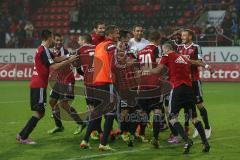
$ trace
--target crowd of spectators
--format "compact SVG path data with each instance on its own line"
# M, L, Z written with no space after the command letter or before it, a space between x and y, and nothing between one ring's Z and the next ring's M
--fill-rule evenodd
M0 10L0 48L30 48L35 47L40 44L39 32L34 26L30 16L34 13L38 6L40 6L50 0L41 1L29 0L14 0L7 2L7 6L3 9ZM193 23L188 24L189 28L195 31L198 41L209 41L209 43L203 43L203 45L215 45L215 43L210 43L212 38L215 42L217 38L217 45L235 45L240 46L240 23L239 19L240 15L240 0L183 0L185 1L189 1L189 3L186 7L186 9L191 11L191 13L198 12L198 8L199 9L205 8L205 10L227 10L222 24L218 26L215 26L207 21L200 26ZM65 37L67 43L76 43L72 39L72 34L84 33L78 29L79 21L79 16L83 13L78 9L84 2L88 3L84 0L79 0L79 5L78 5L70 11L70 18L69 20L73 30L79 31L77 32L69 32ZM177 23L181 23L181 21L177 22L174 20L166 24L162 22L159 26L154 25L150 25L146 27L146 32L154 28L160 30L163 34L168 35L170 34L179 28L185 26L177 25ZM173 3L169 3L165 0L159 0L164 7L164 3L168 4L166 9L172 10L177 7L172 4ZM157 0L143 0L143 3L149 5ZM124 1L119 2L120 7L124 7ZM87 28L84 32L91 32L91 28ZM0 7L4 4L0 1ZM207 35L209 35L216 35L213 37ZM70 46L72 44L67 44Z

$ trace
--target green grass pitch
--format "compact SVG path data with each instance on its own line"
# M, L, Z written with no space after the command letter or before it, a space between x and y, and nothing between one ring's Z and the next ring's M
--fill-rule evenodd
M43 118L35 129L31 137L39 143L34 146L23 145L16 143L15 138L16 135L25 124L28 119L31 115L29 104L29 93L28 82L16 82L18 81L9 82L1 81L0 84L0 142L0 160L52 160L56 159L67 160L95 159L114 160L143 160L157 159L164 160L171 160L175 159L179 160L183 159L210 160L239 160L240 152L240 83L204 83L203 86L205 105L208 110L210 122L213 130L212 136L210 140L211 148L212 146L210 153L206 154L201 153L201 148L200 139L196 139L193 147L189 155L182 155L183 148L183 144L177 145L169 145L166 141L168 134L168 130L160 134L160 140L161 146L159 149L155 149L149 144L143 144L137 141L134 148L128 148L126 144L120 140L116 140L115 142L110 142L110 145L118 151L112 152L99 152L97 148L99 143L95 141L90 141L93 149L89 150L80 150L79 145L84 135L74 135L72 134L76 127L76 125L72 122L64 122L65 132L52 135L48 135L46 132L54 127L54 123L50 116L50 107L47 107L46 116ZM76 97L76 101L74 103L78 111L86 109L83 97ZM147 135L151 136L151 130L147 128Z

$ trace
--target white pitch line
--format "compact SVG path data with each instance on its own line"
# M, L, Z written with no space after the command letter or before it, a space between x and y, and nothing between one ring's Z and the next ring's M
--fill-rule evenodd
M97 155L87 156L80 157L67 159L65 160L81 160L95 158L107 156L118 155L128 153L134 153L147 150L148 149L150 148L144 148L142 149L138 149L127 151L123 151L112 153L106 153Z
M28 101L26 100L21 100L17 101L6 101L0 102L0 104L14 103L23 103Z
M144 151L151 149L152 148L141 148L143 149L138 149L132 150L122 151L109 153L94 155L88 156L78 157L66 159L63 160L83 160L95 158L106 157L106 156L119 155L129 153L134 153ZM217 141L226 140L240 138L240 136L233 136L231 137L225 137L213 139L211 140L210 138L209 142L213 142ZM170 148L168 147L174 148L180 146L181 144L177 145L173 145L165 146L160 146L160 148ZM201 144L201 142L199 141L195 142L193 143L195 144Z

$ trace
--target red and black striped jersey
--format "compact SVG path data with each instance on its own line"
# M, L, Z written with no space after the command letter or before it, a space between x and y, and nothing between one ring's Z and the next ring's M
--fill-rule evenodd
M49 69L50 65L54 63L53 58L49 49L42 45L40 45L37 49L34 59L34 68L31 80L30 87L33 88L47 88L49 75Z
M177 45L178 47L177 46L177 51L185 57L192 60L202 60L202 51L200 46L196 44L192 43L191 44L187 46L186 44ZM191 73L193 82L194 81L200 80L199 71L199 70L198 66L193 66L192 64L191 69Z
M72 68L73 68L71 64L68 64L55 71L57 76L57 80L59 83L66 84L75 83L75 79L74 74ZM68 56L69 54L68 50L63 47L59 48L61 49L54 48L52 54L53 57L57 57Z

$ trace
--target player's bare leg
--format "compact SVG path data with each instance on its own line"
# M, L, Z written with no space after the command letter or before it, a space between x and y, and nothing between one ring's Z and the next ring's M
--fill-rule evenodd
M54 98L50 97L49 102L50 105L52 109L52 113L54 121L55 121L55 126L56 124L55 128L52 129L48 131L49 134L53 134L55 133L64 131L64 128L60 119L60 110L58 105L57 104L58 100Z
M77 113L77 111L72 107L70 105L68 100L61 100L60 105L59 103L60 107L61 107L65 110L78 125L79 126L81 126L80 132L82 132L82 130L86 127L86 123L84 123L82 119L81 119Z

